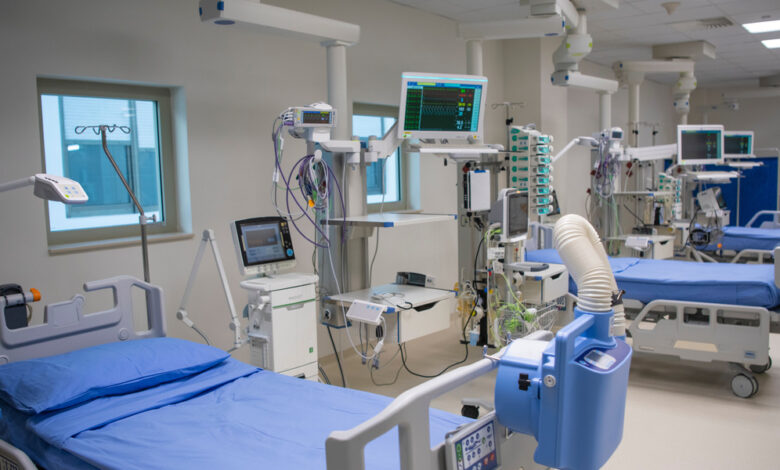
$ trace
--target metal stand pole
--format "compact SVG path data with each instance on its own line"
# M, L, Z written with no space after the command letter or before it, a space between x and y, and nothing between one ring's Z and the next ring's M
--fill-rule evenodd
M147 227L148 220L143 209L115 161L108 148L107 141L107 126L101 125L99 128L101 136L102 146L105 153L124 186L131 198L139 213L139 220L141 231L141 238L144 278L145 282L150 283L148 248Z

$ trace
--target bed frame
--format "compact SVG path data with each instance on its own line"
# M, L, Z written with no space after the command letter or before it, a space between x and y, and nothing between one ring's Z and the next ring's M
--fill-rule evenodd
M645 304L634 299L624 298L627 320L627 331L631 338L634 350L647 353L669 355L692 361L707 362L717 361L729 363L735 372L731 385L733 393L744 398L750 398L758 392L758 383L755 376L770 369L772 364L769 355L769 332L780 333L780 311L757 307L660 299ZM552 236L551 227L531 225L530 229L534 248L552 248ZM780 288L780 246L768 254L774 256L775 276L775 285ZM569 295L569 307L577 298ZM772 214L776 211L766 211Z
M45 313L46 323L14 330L6 329L4 315L0 315L0 364L59 354L83 348L111 342L166 336L162 289L129 276L121 276L104 280L85 283L84 290L88 292L103 289L113 289L114 306L108 310L85 315L82 310L86 299L81 295L76 295L69 301L47 305ZM432 399L497 368L497 360L485 358L473 364L460 368L406 391L376 416L351 430L332 432L326 443L327 468L331 470L360 470L364 468L364 449L367 444L393 428L398 427L401 464L403 470L447 469L447 454L444 443L430 450L429 408ZM481 426L490 421L494 424L497 438L496 442L503 468L543 469L531 460L537 443L532 437L511 432L500 424L492 412L465 427L470 428ZM38 470L26 453L0 439L0 470ZM145 292L148 330L136 331L134 325L132 288L139 288ZM552 335L546 332L538 332L538 339L549 340ZM0 296L0 313L5 305L5 300Z
M754 263L758 264L771 263L774 255L774 250L754 249L747 248L740 251L728 250L727 251L736 253L730 258L722 253L714 258L695 249L688 252L689 257L700 262L721 262L738 263L744 259L746 263ZM757 228L761 229L766 228L771 229L780 228L780 211L770 210L760 210L746 223L745 228ZM759 218L764 216L772 216L771 220L762 222L760 226L754 227L754 225Z

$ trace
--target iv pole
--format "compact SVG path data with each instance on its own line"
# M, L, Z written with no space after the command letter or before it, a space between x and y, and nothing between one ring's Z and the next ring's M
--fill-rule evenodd
M114 169L132 200L133 203L139 212L139 222L141 230L141 238L144 278L145 282L150 283L147 229L147 224L156 222L155 215L147 217L141 205L108 149L107 138L107 132L113 132L118 129L125 134L129 134L131 130L129 126L109 125L99 125L95 126L76 126L74 130L76 134L81 134L89 129L100 135L103 149Z

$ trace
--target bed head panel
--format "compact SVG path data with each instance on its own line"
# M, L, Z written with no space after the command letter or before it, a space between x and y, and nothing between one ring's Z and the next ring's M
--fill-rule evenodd
M45 324L10 330L5 323L5 316L0 313L0 364L49 356L116 341L122 341L165 336L166 331L163 307L163 293L161 288L129 276L120 276L112 278L84 283L85 292L111 288L113 292L114 305L111 309L85 315L83 311L85 300L82 295L77 294L71 300L47 305L45 309ZM148 322L150 329L146 331L136 331L134 326L132 290L134 286L146 292L146 307ZM4 311L5 299L0 296L0 312Z

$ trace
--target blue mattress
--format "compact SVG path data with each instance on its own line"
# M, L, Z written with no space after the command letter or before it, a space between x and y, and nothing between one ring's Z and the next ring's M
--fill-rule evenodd
M741 251L745 249L772 250L778 245L780 245L780 229L772 228L740 227L728 226L723 228L723 236L721 242L723 250Z
M257 369L235 360L230 360L199 374L130 394L99 398L68 409L33 416L26 415L0 404L0 437L28 453L39 465L49 469L170 469L259 468L326 469L325 440L332 431L349 429L375 415L390 403L390 398L364 392L316 383ZM367 469L396 469L400 466L397 431L393 430L368 445L365 452ZM443 441L445 434L469 419L436 410L430 410L431 447Z
M686 261L631 258L610 258L610 263L619 287L626 291L625 298L637 300L644 303L659 299L715 303L772 308L780 304L780 292L774 283L774 266L770 264L761 264L699 263ZM537 250L526 253L526 259L532 262L561 263L560 255L554 250ZM576 295L576 286L571 278L569 291Z

